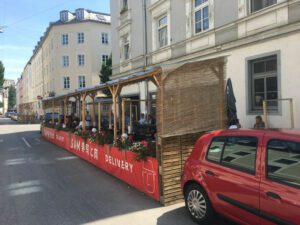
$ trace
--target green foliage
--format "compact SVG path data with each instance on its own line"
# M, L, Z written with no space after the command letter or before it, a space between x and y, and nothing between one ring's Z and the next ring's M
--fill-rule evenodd
M112 57L110 54L110 56L106 62L107 63L102 63L102 64L99 76L100 78L101 83L105 83L109 81L110 79L111 74L112 76ZM109 90L105 90L104 92L106 95L110 95L111 94Z
M5 69L3 65L2 61L0 61L0 90L3 86L4 80L4 75Z
M10 86L9 88L8 99L8 109L13 109L15 107L16 103L16 90L14 86Z

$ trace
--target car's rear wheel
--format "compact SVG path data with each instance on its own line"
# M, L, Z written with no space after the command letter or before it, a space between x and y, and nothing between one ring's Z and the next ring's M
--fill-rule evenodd
M203 189L199 185L195 184L192 184L186 189L185 194L185 202L186 208L193 220L198 223L206 225L207 224L211 224L210 222L212 221L213 215L213 210L211 204L207 195Z

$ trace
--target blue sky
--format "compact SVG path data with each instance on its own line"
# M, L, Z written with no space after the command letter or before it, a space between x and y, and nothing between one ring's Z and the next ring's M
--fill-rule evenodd
M3 63L5 67L5 78L17 80L20 76L26 64L32 55L32 51L38 40L42 36L50 22L58 20L60 11L65 9L72 12L79 8L83 8L106 13L110 13L109 4L109 0L50 0L52 1L44 0L19 0L15 1L9 0L0 0L0 26L7 26L2 34L0 32L0 59Z

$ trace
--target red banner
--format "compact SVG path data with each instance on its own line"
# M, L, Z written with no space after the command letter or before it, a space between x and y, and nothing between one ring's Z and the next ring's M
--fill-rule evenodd
M132 152L123 150L119 151L117 147L110 147L107 145L102 146L94 143L91 143L87 140L85 141L81 138L63 131L56 131L50 128L43 128L43 136L48 140L86 160L96 166L102 169L125 182L158 201L159 201L158 167L158 162L156 159L149 157L144 161L138 161L135 159L136 155Z

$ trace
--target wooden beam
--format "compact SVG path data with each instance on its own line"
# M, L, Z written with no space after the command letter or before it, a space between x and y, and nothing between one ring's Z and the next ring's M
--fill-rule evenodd
M126 99L122 98L122 134L126 133L125 132L125 100Z
M117 110L116 100L116 96L117 95L113 94L113 104L114 120L114 139L116 142L117 138L117 113L116 109Z
M68 108L68 97L65 97L64 100L64 124L67 125L66 122L67 124L67 120Z
M101 106L99 101L98 103L98 129L100 132L101 128Z
M54 110L55 112L54 105L54 100L52 100L52 124L53 126L55 122L54 119Z
M133 130L132 125L132 102L130 102L130 133L132 133L132 128Z
M91 113L92 119L92 126L96 126L96 122L95 124L96 120L95 111L95 95L90 96L92 97L92 115Z
M263 112L264 116L265 128L268 128L268 124L267 113L267 104L266 100L263 100Z
M86 114L85 109L85 103L86 95L87 95L85 91L82 96L81 94L82 106L82 114L81 112L82 116L81 120L82 122L82 127L83 131L86 131L86 127L85 118Z
M161 86L161 82L158 77L160 74L153 74L153 76L151 77L154 83L157 87L160 87Z

